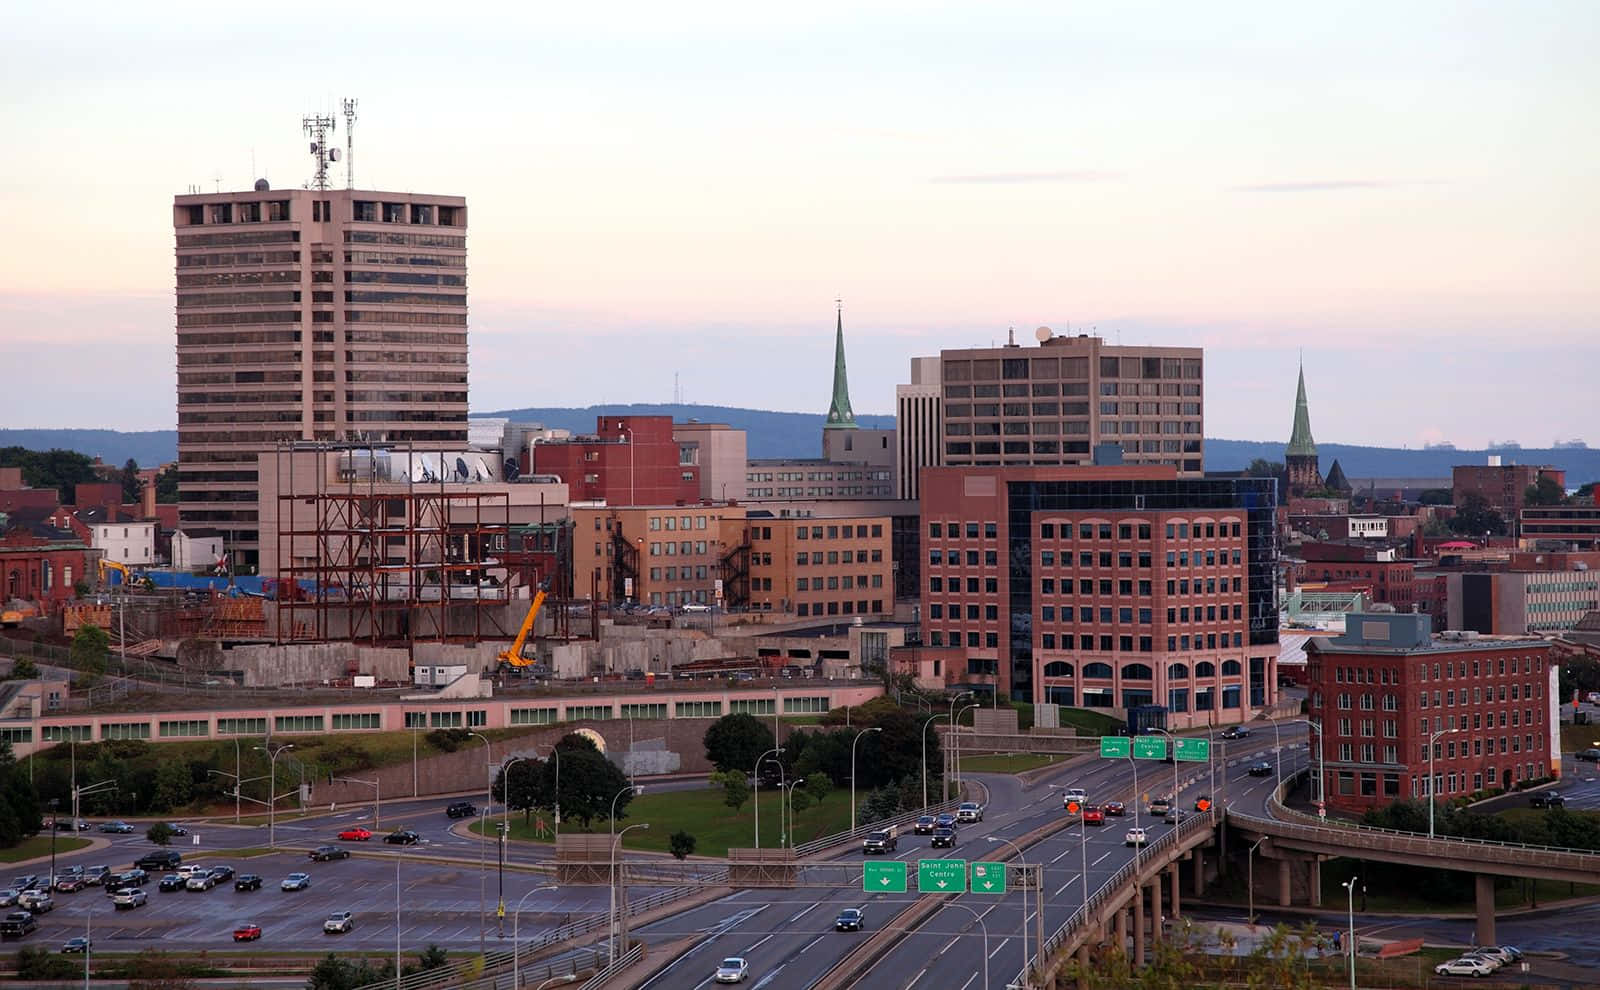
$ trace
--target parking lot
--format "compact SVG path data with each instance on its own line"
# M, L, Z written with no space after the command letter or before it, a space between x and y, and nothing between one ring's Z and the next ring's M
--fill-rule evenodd
M39 916L39 930L20 940L7 940L6 948L27 944L56 948L69 937L84 935L88 924L97 951L134 952L148 948L192 947L213 950L230 948L234 925L247 920L263 926L263 939L249 944L249 950L314 951L325 947L394 948L396 864L392 859L360 856L329 862L310 862L303 853L280 853L234 860L221 853L185 857L185 861L231 866L239 873L257 873L265 879L260 891L239 892L229 883L208 892L158 892L154 873L145 887L150 901L143 907L116 911L100 886L53 896L57 908ZM485 901L487 938L497 940L499 928L495 915L499 876L492 861L481 889L477 864L408 863L400 859L401 945L411 952L434 942L449 949L476 945L479 937L480 888ZM522 907L521 928L524 936L606 909L608 890L604 887L569 887L531 894ZM507 937L513 928L513 910L524 895L550 882L546 877L507 871L505 879ZM336 909L355 912L355 930L344 935L323 935L322 920ZM124 866L152 846L141 838L127 850L88 859ZM298 871L312 876L309 890L282 892L278 886L285 876ZM651 892L635 887L635 897Z

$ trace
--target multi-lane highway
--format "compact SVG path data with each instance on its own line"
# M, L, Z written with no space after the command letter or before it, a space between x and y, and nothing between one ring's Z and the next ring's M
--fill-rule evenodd
M858 877L851 889L746 890L638 930L635 934L656 945L689 938L692 944L644 986L657 990L707 987L719 960L730 955L748 959L752 988L810 988L865 936L882 927L918 897L915 893L863 895ZM1139 762L1137 792L1129 761L1089 761L1067 767L1025 792L1013 776L983 775L989 793L984 822L961 827L956 850L930 850L927 838L903 832L894 858L907 861L914 891L915 861L926 857L992 861L1010 857L1008 847L997 839L1014 839L1064 816L1060 787L1082 786L1092 802L1123 800L1129 816L1085 829L1077 824L1023 851L1028 864L1043 864L1046 934L1053 933L1084 900L1081 864L1087 859L1091 893L1134 856L1123 840L1138 808L1140 825L1150 830L1152 841L1171 827L1143 815L1144 796L1166 795L1172 788L1172 765ZM914 986L965 989L983 986L984 958L989 960L989 987L1002 988L1023 968L1021 892L1000 897L969 893L954 899L856 981L856 986L900 990ZM1222 755L1217 770L1220 796L1248 810L1260 810L1269 796L1274 779L1247 776L1248 763L1271 758L1271 740L1256 735L1229 744L1232 751ZM1180 778L1202 776L1181 794L1184 808L1212 789L1207 764L1178 764ZM847 906L866 910L866 933L834 932L834 917ZM1305 763L1299 736L1285 730L1284 773ZM1030 955L1036 929L1030 892L1027 920ZM838 859L862 861L861 851L853 848Z

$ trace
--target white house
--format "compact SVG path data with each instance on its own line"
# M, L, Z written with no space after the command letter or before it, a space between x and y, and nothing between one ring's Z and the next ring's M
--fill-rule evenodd
M215 529L194 527L185 527L173 532L171 548L171 563L174 570L180 572L211 568L224 553L223 533Z
M151 566L156 562L155 551L156 521L129 521L125 522L97 522L90 525L92 547L103 552L106 559L130 565Z

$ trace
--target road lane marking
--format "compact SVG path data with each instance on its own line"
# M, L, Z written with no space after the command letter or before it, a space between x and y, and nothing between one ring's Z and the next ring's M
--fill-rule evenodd
M993 951L989 953L989 958L992 959L995 955L999 954L1010 941L1009 937L1006 937Z
M787 919L786 924L791 924L799 919L820 905L813 903Z
M1110 856L1116 849L1109 850L1094 860L1092 865L1097 866L1104 860Z
M959 935L951 938L949 942L938 951L935 955L937 956L942 955L959 940Z
M761 939L744 950L740 955L749 956L757 948L774 937L778 933L772 933L765 936Z
M927 971L925 968L917 973L915 977L906 985L905 990L908 990L916 984Z

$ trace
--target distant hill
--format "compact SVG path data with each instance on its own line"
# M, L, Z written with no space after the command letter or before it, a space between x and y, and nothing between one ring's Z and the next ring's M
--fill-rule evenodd
M669 415L676 421L722 422L747 431L750 457L819 457L823 415L689 404L633 404L513 409L474 415L501 417L584 433L593 432L597 415ZM1508 463L1547 464L1566 469L1569 488L1600 478L1600 449L1528 449L1511 451L1427 450L1318 443L1323 472L1337 459L1348 477L1449 478L1453 465L1485 463L1487 454L1497 453ZM56 448L74 450L120 466L130 457L147 467L176 459L176 431L122 432L111 430L0 429L0 447L19 446L37 450ZM1208 470L1243 470L1254 458L1282 461L1284 442L1206 439ZM893 416L861 415L857 421L866 428L893 428Z

